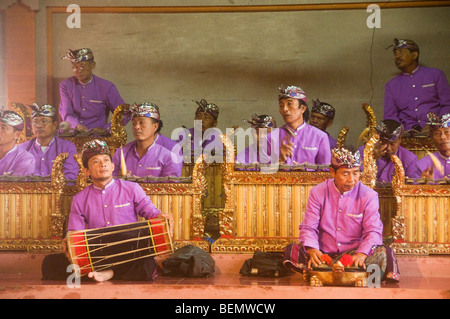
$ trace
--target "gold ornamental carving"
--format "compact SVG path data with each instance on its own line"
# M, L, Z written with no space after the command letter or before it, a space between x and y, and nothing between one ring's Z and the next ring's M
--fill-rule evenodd
M3 222L0 228L0 250L55 250L59 249L63 230L63 222L65 217L61 209L61 199L65 183L65 179L63 171L63 165L68 156L68 153L61 153L56 158L53 165L50 181L4 182L0 182L0 195L3 199L0 208L0 218Z
M396 215L393 219L393 235L395 240L392 246L397 254L425 255L434 254L450 254L450 208L450 185L430 184L406 184L404 169L400 160L397 156L393 155L390 159L394 162L395 168L395 174L392 181L393 192L397 203L397 208Z

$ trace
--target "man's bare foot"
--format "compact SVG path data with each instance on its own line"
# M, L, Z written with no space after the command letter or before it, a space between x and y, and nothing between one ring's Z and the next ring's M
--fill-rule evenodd
M98 282L108 281L109 280L113 277L114 273L113 270L110 269L108 270L96 272L90 272L88 275L89 278L92 278Z

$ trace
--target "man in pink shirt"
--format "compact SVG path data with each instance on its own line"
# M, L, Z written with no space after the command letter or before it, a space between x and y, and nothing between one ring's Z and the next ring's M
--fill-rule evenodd
M438 150L438 151L433 154L434 159L429 155L419 160L417 164L418 168L421 172L422 178L427 178L432 180L436 180L450 178L450 113L444 114L443 116L439 116L432 112L428 114L428 124L430 127L430 134L432 139Z
M72 64L73 76L64 80L60 84L60 100L59 113L62 120L67 122L75 129L81 132L90 132L98 134L106 134L110 129L110 123L107 124L108 114L113 112L117 106L125 103L121 97L115 85L111 82L92 74L97 64L94 60L93 51L87 48L76 50L69 50L63 59L68 59ZM129 120L129 117L125 117L123 122L124 126Z
M319 129L310 125L307 123L310 113L306 101L307 100L305 92L299 87L295 86L288 86L286 87L280 87L278 96L279 104L279 112L286 123L282 126L274 130L266 136L267 142L267 148L261 152L260 159L262 163L278 164L273 162L276 161L288 165L301 165L305 164L312 165L328 166L330 163L330 146L327 134Z
M93 183L74 196L69 217L67 230L80 230L107 227L137 222L139 216L148 219L154 218L160 215L166 217L172 227L174 218L169 214L162 213L154 205L139 184L132 182L113 178L112 173L114 166L109 148L105 142L98 140L94 140L85 143L82 152L82 161L87 173L91 178ZM111 278L125 280L152 280L156 275L156 266L153 256L132 261L100 272L92 272L87 275L97 281L105 281ZM66 279L69 275L66 271L69 261L66 257L67 251L67 237L63 241L64 253L46 256L42 265L43 279L57 280Z
M121 148L117 149L113 157L115 168L113 174L115 177L119 174L121 167L121 155L123 151L127 171L132 175L140 177L152 176L155 177L180 177L183 163L183 159L179 151L175 147L172 151L157 142L162 137L157 132L160 126L160 115L158 106L152 103L147 103L135 104L131 107L132 121L132 130L135 140Z
M63 171L65 175L66 181L75 181L79 170L78 165L73 156L77 153L76 145L69 141L59 138L55 136L58 128L57 110L51 105L46 104L42 105L34 104L30 106L32 110L31 118L32 130L34 134L33 138L19 145L19 148L32 154L36 160L34 175L39 176L50 176L52 170L54 161L59 154L66 152L70 155L64 162Z
M382 235L383 225L380 218L378 194L373 190L360 182L360 168L361 164L359 151L353 152L350 148L333 148L330 171L332 178L312 188L310 192L304 219L300 226L299 245L291 245L286 248L286 265L302 271L324 264L324 255L328 255L336 262L345 254L351 254L353 261L352 266L365 269L367 265L375 263L380 266L382 280L391 279L395 281L399 281L399 274L395 256L391 248L383 245Z
M0 110L0 175L24 176L33 174L35 167L35 159L32 154L18 147L17 142L25 125L23 118L13 111L5 110Z

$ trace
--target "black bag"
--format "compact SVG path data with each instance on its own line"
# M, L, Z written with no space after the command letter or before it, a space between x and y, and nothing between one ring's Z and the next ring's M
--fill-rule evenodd
M187 245L175 250L174 252L170 257L163 261L163 267L162 272L164 276L185 277L205 277L215 271L215 261L210 255L201 248L191 245Z
M283 266L283 256L281 253L267 252L260 252L256 251L252 258L246 260L240 270L241 275L253 276L274 277L280 277L285 276L291 272Z

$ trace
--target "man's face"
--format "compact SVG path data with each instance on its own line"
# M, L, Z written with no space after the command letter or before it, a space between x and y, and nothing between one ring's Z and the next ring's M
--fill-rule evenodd
M311 112L310 118L309 120L309 124L323 131L327 131L326 130L333 122L333 120L322 114L315 112Z
M78 80L79 82L84 83L88 82L91 78L93 71L94 67L95 69L96 63L93 61L81 61L83 62L78 62L72 63L72 70L74 75Z
M33 118L31 122L32 126L32 130L38 140L46 138L53 136L57 128L57 122L52 120L52 118L45 116L39 116L41 117L37 117Z
M136 117L132 119L132 132L134 137L136 141L145 141L151 138L154 138L157 128L158 130L159 123L153 123L152 119L148 117Z
M93 181L106 181L112 178L112 174L114 169L114 164L111 159L109 155L100 154L102 155L96 155L92 157L88 160L88 168L86 174L91 177Z
M405 48L401 48L394 51L394 61L396 66L401 70L403 70L417 63L418 54L419 53L415 51L413 52L409 49Z
M217 125L217 121L213 116L213 115L208 112L197 111L195 115L195 120L201 120L202 122L202 129L203 133L206 129L210 128L218 126Z
M383 157L388 158L389 158L396 153L400 145L402 140L400 136L399 138L393 141L389 141L385 139L383 141L383 139L379 142L383 145L382 146L386 145L386 151Z
M347 192L351 190L355 187L358 182L360 178L361 172L359 167L349 168L339 168L336 170L330 167L330 172L333 178L334 178L334 182L336 187L339 191L341 193Z
M11 126L5 123L1 122L0 123L0 146L4 145L8 145L14 143L20 136L21 132L16 130Z
M431 134L433 141L438 149L440 153L446 156L450 156L450 127L446 127L448 128L433 128L431 132Z
M279 101L279 112L287 125L292 126L291 124L298 123L302 118L303 120L303 114L306 108L304 105L300 106L299 107L300 104L298 99L290 98L281 98Z

